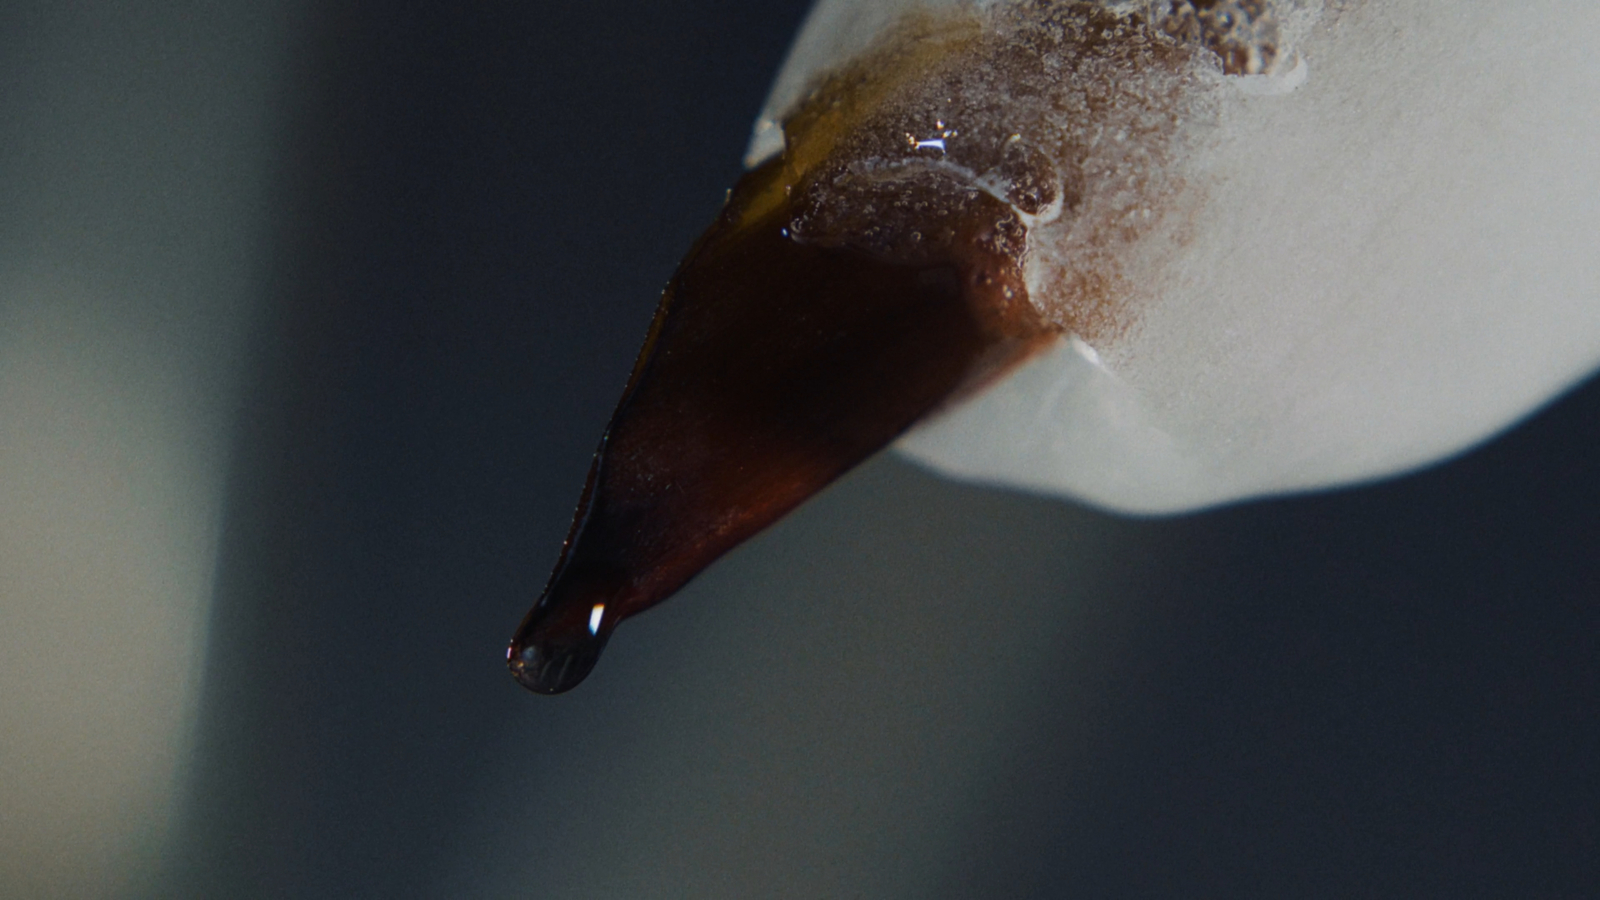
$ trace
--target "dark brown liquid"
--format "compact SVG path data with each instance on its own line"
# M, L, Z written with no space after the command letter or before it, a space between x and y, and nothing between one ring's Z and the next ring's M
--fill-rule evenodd
M985 236L1010 210L987 196L963 209L944 252L922 253L914 264L886 261L856 250L800 242L789 234L793 213L775 163L743 178L719 219L696 245L666 290L633 376L600 444L570 535L546 591L517 630L507 658L520 683L543 694L568 690L585 678L617 623L670 596L704 568L883 447L965 384L1022 357L1038 333L1012 260L973 249L996 243Z
M1273 4L1255 0L1174 0L1128 16L1103 3L1039 0L906 18L871 49L830 74L784 122L785 155L742 178L719 218L692 250L666 291L639 362L600 446L573 527L548 588L515 634L508 658L515 677L536 692L564 692L587 675L616 624L671 595L711 562L877 451L947 399L1023 358L1050 330L1106 339L1123 331L1131 313L1124 258L1161 224L1168 206L1181 214L1187 181L1166 171L1189 144L1180 123L1213 119L1209 72L1263 72L1280 57ZM1029 298L1021 272L1024 256L1039 296Z

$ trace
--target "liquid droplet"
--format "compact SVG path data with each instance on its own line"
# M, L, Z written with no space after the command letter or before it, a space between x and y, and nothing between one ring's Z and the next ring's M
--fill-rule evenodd
M538 693L555 694L571 689L583 680L594 667L615 625L614 617L606 617L607 599L626 593L620 574L602 567L568 565L569 557L565 555L552 580L552 586L527 617L508 650L508 664L514 677L525 687ZM586 607L583 603L584 598L591 599ZM558 583L563 590L553 590Z
M555 694L569 690L584 680L596 664L609 636L580 629L560 629L544 628L533 631L512 650L508 660L513 675L523 686L538 693Z

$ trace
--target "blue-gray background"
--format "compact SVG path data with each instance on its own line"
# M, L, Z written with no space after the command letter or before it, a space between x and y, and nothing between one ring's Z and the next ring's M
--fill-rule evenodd
M1444 467L1388 484L1161 521L1126 521L1060 502L943 482L891 457L876 460L617 635L592 679L560 699L527 695L505 675L502 647L552 565L593 449L667 276L735 179L746 133L805 2L593 0L589 2L322 3L296 26L276 183L274 248L237 426L196 756L158 897L1097 897L1430 898L1587 896L1600 881L1600 553L1600 385L1583 388L1500 440Z

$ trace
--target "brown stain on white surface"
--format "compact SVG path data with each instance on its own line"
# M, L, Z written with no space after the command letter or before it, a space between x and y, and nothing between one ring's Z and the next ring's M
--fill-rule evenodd
M852 62L818 77L806 97L783 121L789 179L807 207L794 231L884 254L914 255L919 241L936 242L923 225L986 193L1008 204L1014 213L1005 238L1023 270L1030 301L1049 328L1105 349L1129 333L1153 291L1139 274L1179 250L1203 191L1187 175L1186 162L1216 127L1227 75L1265 75L1286 59L1274 4L1258 2L1113 4L1038 1L909 13Z

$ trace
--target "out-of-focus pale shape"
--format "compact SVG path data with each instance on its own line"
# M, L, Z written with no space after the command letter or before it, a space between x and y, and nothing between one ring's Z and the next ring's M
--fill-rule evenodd
M274 113L290 2L194 8L103 4L37 8L0 36L0 193L6 205L0 220L0 898L118 897L135 888L161 851L189 743L218 540L226 457L246 326L258 287L271 223L263 219L277 124Z
M1181 186L1159 226L1120 256L1130 294L1122 327L1077 345L1066 337L999 384L921 426L898 444L910 456L951 475L1065 494L1125 512L1173 512L1253 496L1329 486L1404 471L1455 453L1499 431L1600 364L1600 53L1600 5L1576 0L1448 5L1424 0L1369 0L1355 3L1281 3L1297 52L1274 75L1213 78L1206 121L1197 124L1168 177ZM823 0L808 19L757 126L750 161L782 151L782 140L765 123L780 122L819 78L854 57L910 10L976 16L971 4Z

